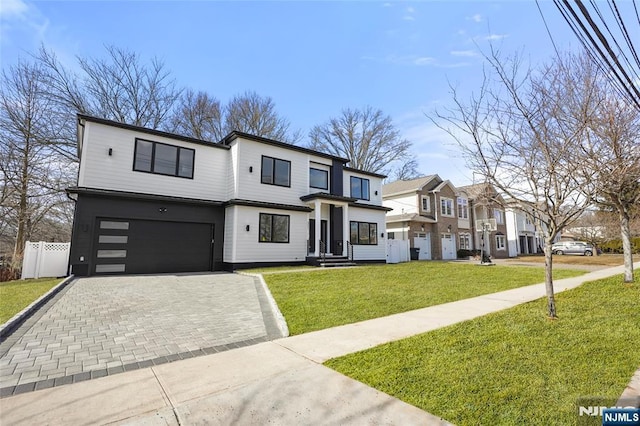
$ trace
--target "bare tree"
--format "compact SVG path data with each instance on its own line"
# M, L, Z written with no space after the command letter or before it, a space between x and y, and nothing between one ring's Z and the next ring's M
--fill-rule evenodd
M205 92L195 92L189 89L184 91L178 102L177 106L170 121L170 131L202 140L214 142L220 141L225 135L223 127L223 110L219 101Z
M332 118L324 124L314 126L309 133L310 141L309 148L350 159L350 165L355 168L376 173L389 173L394 162L405 161L410 155L411 142L401 137L400 133L394 126L390 116L385 115L380 109L376 110L369 106L362 109L344 109L339 117Z
M248 133L253 135L290 143L296 143L300 138L300 132L290 132L290 124L288 120L280 116L276 111L274 101L269 97L259 96L256 92L249 91L235 96L230 100L225 109L225 113L224 126L225 132L238 131Z
M409 160L400 165L393 173L394 180L409 180L417 178L421 175L418 169L418 162L414 159L409 159Z
M74 113L79 112L120 122L154 129L158 129L166 125L170 114L180 94L170 73L159 59L153 58L148 64L143 62L139 54L111 46L106 46L107 55L106 59L98 59L87 57L77 57L79 66L82 71L79 75L71 71L60 62L53 53L41 48L36 58L46 67L49 80L49 95Z
M633 260L631 241L631 224L632 212L640 202L640 144L637 139L640 134L640 111L623 98L619 97L605 85L599 83L595 74L591 80L598 96L596 104L596 113L590 116L588 132L580 151L581 155L576 167L586 179L590 179L596 190L595 201L605 208L617 213L624 254L624 281L630 283L634 281Z
M541 223L545 238L545 282L548 316L553 319L557 317L552 274L552 245L559 232L578 218L589 205L590 199L584 196L588 183L575 172L576 155L586 131L586 118L589 93L576 93L583 88L575 86L574 71L561 58L535 72L524 67L518 55L503 59L494 49L486 58L496 78L497 85L493 86L487 76L478 94L464 102L452 87L454 108L436 113L433 121L457 141L473 171L483 176L501 192L514 201L530 207L532 215Z
M34 229L52 210L68 201L63 198L63 190L68 184L69 168L65 161L54 148L57 137L61 132L53 102L47 95L46 85L47 79L45 69L39 64L21 62L2 73L0 96L0 168L3 178L3 198L4 230L15 232L13 260L13 269L19 269L25 244Z

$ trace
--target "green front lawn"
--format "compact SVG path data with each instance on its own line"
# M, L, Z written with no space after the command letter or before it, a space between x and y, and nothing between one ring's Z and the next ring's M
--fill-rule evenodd
M58 278L45 278L34 280L19 280L0 283L0 325L6 322L56 285L62 281Z
M353 378L458 425L561 425L576 424L577 398L595 396L618 398L640 364L640 286L623 285L621 276L584 284L580 288L557 294L560 320L550 321L545 316L546 299L542 299L507 310L358 353L327 361L326 365Z
M426 261L387 265L374 265L340 269L321 269L310 271L264 275L264 278L286 320L292 335L380 317L537 283L545 281L543 268L500 266L485 267L471 264ZM584 271L556 269L553 274L556 279L582 275Z

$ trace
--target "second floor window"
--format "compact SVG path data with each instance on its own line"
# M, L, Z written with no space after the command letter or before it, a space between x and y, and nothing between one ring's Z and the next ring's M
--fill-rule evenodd
M452 216L454 215L453 204L453 200L448 198L442 198L440 199L441 209L441 214L444 216Z
M367 179L352 176L350 179L351 197L364 200L370 200L370 189L369 180Z
M166 144L139 139L136 139L133 170L143 172L172 176L187 178L193 178L195 150Z
M458 209L458 218L461 219L468 219L468 200L465 198L459 198L457 199Z
M498 209L494 209L494 217L496 220L496 224L501 225L499 224L504 224L504 213L503 211Z
M328 171L314 168L310 168L309 182L309 186L313 188L328 190Z
M428 196L421 196L421 207L422 211L429 212L430 210L430 201Z
M262 156L261 183L281 186L290 187L291 165L291 161L283 160L266 156Z

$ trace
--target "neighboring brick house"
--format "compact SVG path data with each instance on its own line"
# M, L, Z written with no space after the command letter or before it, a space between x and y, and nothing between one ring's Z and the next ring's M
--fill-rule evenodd
M507 225L504 204L504 200L491 184L485 183L458 187L459 193L464 193L468 197L471 215L473 216L473 221L471 225L475 243L473 248L478 249L483 249L483 234L482 229L476 229L476 221L484 219L495 219L497 228L496 231L487 232L487 240L485 244L489 254L493 258L505 258L509 257L509 243L507 235Z
M393 182L383 186L383 205L392 209L386 217L388 237L392 239L409 240L411 249L418 250L417 260L439 260L456 259L461 242L471 248L473 244L472 221L468 198L464 192L460 192L450 181L444 180L437 175L430 175L410 180Z

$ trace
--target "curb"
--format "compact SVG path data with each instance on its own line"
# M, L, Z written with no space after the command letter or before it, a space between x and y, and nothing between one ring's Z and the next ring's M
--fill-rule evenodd
M272 310L277 325L280 330L282 337L287 337L290 335L286 320L284 316L281 312L266 283L262 275L263 274L259 274L240 272L234 272L240 275L251 276L259 279L261 286L262 286Z
M21 311L15 315L0 327L0 340L4 340L4 338L10 335L29 317L46 303L67 285L75 279L75 275L70 275L62 280L62 281Z

